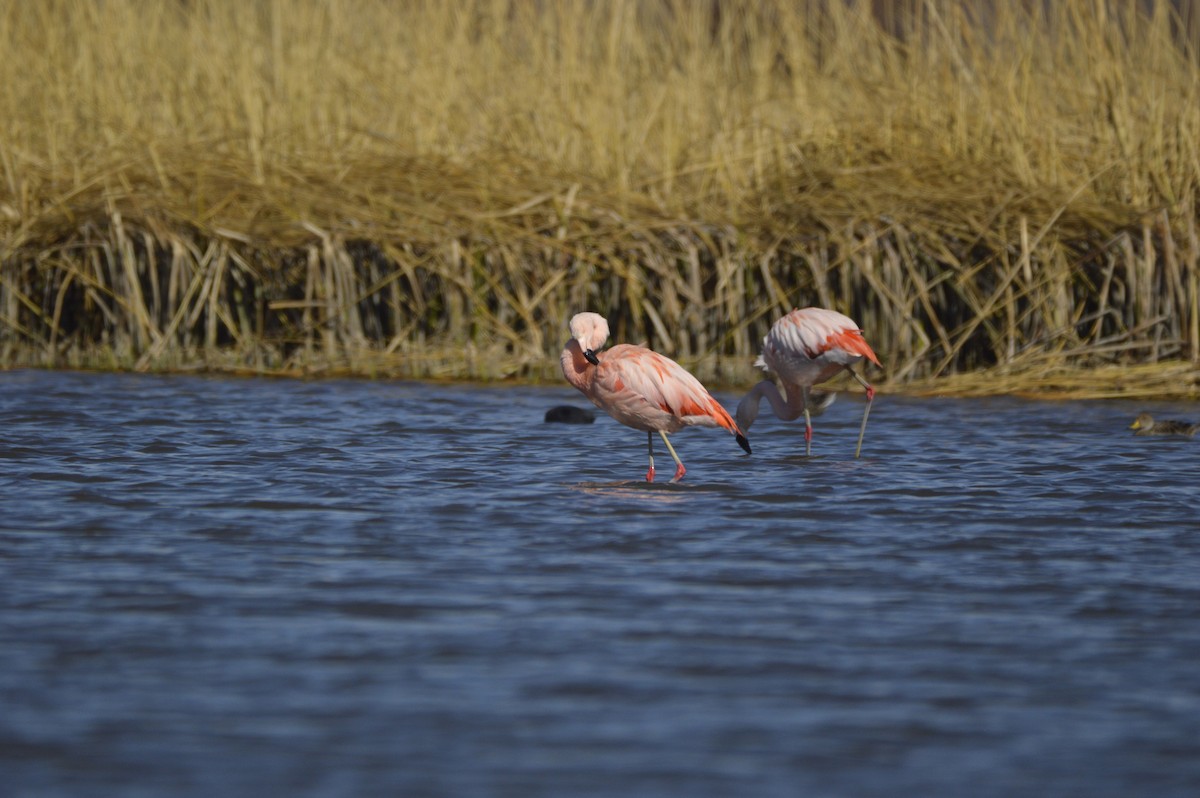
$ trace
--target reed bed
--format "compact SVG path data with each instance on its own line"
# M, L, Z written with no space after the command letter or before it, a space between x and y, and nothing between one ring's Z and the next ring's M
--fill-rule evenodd
M567 317L584 308L607 314L617 341L645 341L719 385L747 384L760 340L774 318L792 307L818 303L858 320L886 365L878 380L890 390L1197 397L1200 360L1200 243L1197 226L1200 173L1200 26L1192 4L1103 0L988 5L944 0L743 2L463 0L459 2L52 0L0 6L0 308L0 365L499 379L554 379Z

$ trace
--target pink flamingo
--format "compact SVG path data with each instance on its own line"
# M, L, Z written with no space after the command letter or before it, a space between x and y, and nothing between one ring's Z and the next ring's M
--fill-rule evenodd
M778 375L786 390L786 401L772 381L764 380L755 385L739 404L736 413L737 424L744 430L748 430L758 415L761 396L766 397L778 418L789 422L804 414L806 453L810 455L812 434L811 415L820 413L833 399L822 397L815 406L810 391L812 386L824 382L845 369L865 388L867 397L855 457L859 458L868 417L876 390L852 368L865 357L877 365L881 365L856 323L845 315L829 309L810 307L793 310L776 321L764 339L762 352L755 365Z
M642 346L622 344L597 353L609 336L609 328L606 320L597 313L586 312L575 315L569 322L571 337L561 355L561 367L567 381L619 422L647 433L649 465L645 480L652 483L655 473L653 454L653 433L658 432L677 465L672 483L679 481L687 471L667 436L686 426L723 427L735 435L738 443L747 453L752 452L747 439L733 419L696 378L673 360Z

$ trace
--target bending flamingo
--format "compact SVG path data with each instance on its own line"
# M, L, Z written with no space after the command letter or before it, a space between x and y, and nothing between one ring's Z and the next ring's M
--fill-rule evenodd
M575 315L570 321L571 337L561 355L561 367L567 381L622 424L647 432L649 463L646 480L652 483L655 473L653 454L653 433L658 432L677 466L672 482L678 482L687 471L666 435L687 426L723 427L735 435L738 443L748 454L752 451L741 429L724 408L714 399L697 379L673 360L642 346L623 344L598 352L609 336L608 322L599 314L586 312Z
M816 405L810 393L811 387L829 379L845 369L865 388L867 397L855 457L859 457L868 417L876 390L852 368L865 357L877 365L881 365L856 323L845 315L828 309L811 307L794 310L777 320L764 339L762 353L755 365L778 375L786 390L786 400L771 381L765 380L755 385L739 404L736 413L737 424L747 431L757 417L761 398L765 396L777 418L790 422L803 414L805 421L806 454L811 454L811 415L818 415L833 399L822 397Z

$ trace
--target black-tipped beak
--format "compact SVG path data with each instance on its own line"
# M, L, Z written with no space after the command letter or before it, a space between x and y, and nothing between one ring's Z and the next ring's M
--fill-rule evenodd
M737 442L741 447L747 454L752 454L751 448L747 438L743 435L739 434L736 437Z
M598 366L600 362L595 352L591 349L587 349L584 353L585 359L590 363Z

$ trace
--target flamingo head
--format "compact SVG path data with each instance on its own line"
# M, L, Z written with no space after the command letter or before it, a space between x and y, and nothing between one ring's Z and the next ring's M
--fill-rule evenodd
M609 328L606 320L598 314L590 312L583 312L572 317L569 324L571 335L578 344L588 362L594 365L599 365L599 359L595 350L601 347L609 337Z

